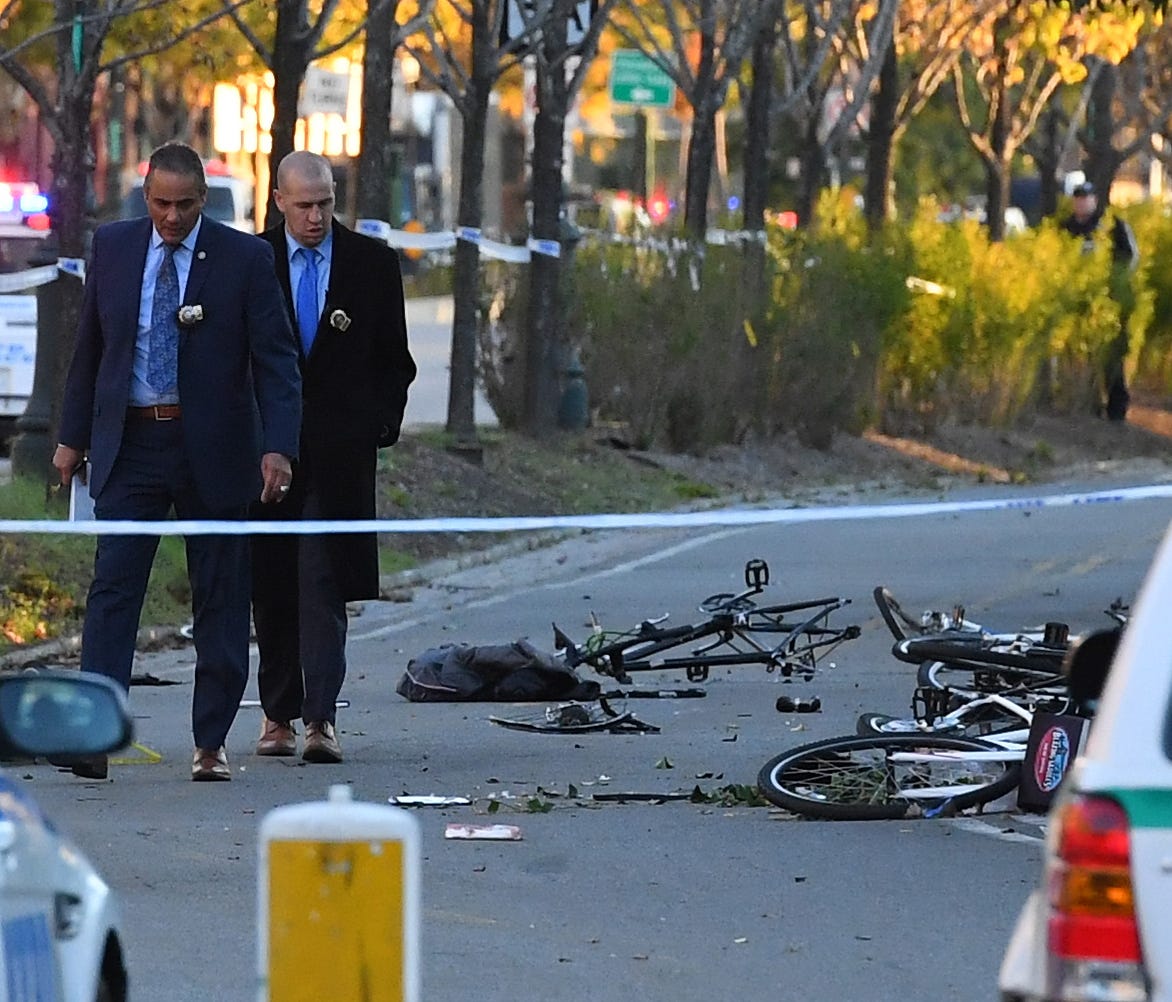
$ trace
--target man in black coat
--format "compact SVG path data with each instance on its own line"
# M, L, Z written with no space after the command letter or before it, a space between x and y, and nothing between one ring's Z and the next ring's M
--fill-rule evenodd
M277 276L302 343L303 416L300 457L285 503L278 509L256 510L256 517L331 520L374 519L377 451L396 442L416 367L408 348L401 274L397 254L384 244L349 230L334 219L334 181L328 159L300 150L286 156L278 166L275 197L285 221L261 235L274 247ZM343 533L315 535L258 535L253 537L253 616L260 655L258 686L265 719L256 749L258 756L296 755L295 720L306 723L302 759L311 762L341 762L342 753L335 729L335 706L345 676L346 602L379 596L377 535Z

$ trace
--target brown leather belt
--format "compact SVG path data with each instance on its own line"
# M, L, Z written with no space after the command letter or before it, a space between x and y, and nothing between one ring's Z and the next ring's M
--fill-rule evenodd
M127 408L127 417L131 419L143 420L166 421L174 420L181 417L181 408L179 404L162 404L138 407L133 406Z

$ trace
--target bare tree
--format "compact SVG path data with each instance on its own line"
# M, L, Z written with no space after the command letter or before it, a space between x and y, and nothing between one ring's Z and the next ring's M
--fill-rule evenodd
M1172 153L1162 141L1152 142L1156 137L1167 138L1172 111L1172 26L1152 22L1142 31L1135 47L1117 63L1101 56L1088 56L1091 69L1084 87L1085 115L1073 119L1075 137L1084 152L1087 176L1104 192L1108 192L1120 166L1138 154L1149 152L1172 165Z
M794 120L799 138L801 171L796 209L801 226L813 223L817 195L824 185L830 157L849 134L859 130L860 115L866 107L890 45L898 0L882 0L874 5L856 0L806 0L781 22L784 67L782 77L785 108Z
M501 76L518 65L519 54L529 43L530 33L524 32L502 44L500 28L505 12L505 0L445 0L421 28L426 45L410 47L420 60L422 74L449 97L464 126L460 158L457 228L479 230L483 219L483 180L490 96ZM474 415L480 276L479 244L462 238L456 243L453 272L454 306L446 429L459 447L473 449L477 440Z
M367 0L365 16L356 24L348 26L339 37L328 43L324 41L326 33L339 10L340 0L323 0L315 13L309 0L275 0L276 15L272 42L267 44L243 15L238 0L220 0L243 36L261 61L273 74L273 121L270 129L272 144L269 162L275 165L293 150L300 89L309 65L352 44L365 29L368 21L373 17L380 26L385 26L387 9L396 13L401 0ZM405 37L418 28L432 5L432 0L424 0L416 5L419 9L408 23L395 28L390 44L392 52ZM276 219L278 212L271 191L265 219ZM376 39L376 44L385 52L386 39ZM382 82L389 88L390 78Z
M65 258L85 258L91 221L89 214L94 158L90 126L97 82L101 74L166 50L221 17L231 8L217 9L203 18L157 18L143 25L141 16L164 8L166 0L52 0L52 4L23 5L17 0L0 1L0 23L6 26L0 42L0 67L21 86L38 109L40 122L53 141L50 216L57 252ZM82 297L81 283L71 279L54 284L51 319L39 325L35 391L20 425L25 446L14 449L14 463L22 473L49 472L49 443L55 441L65 374L70 358ZM119 54L111 57L106 49L117 31L123 33Z
M580 89L597 47L602 28L617 0L603 0L577 45L569 45L568 28L572 22L580 27L577 0L552 0L532 48L537 64L537 102L531 162L532 236L539 243L560 246L561 255L534 253L530 261L528 316L526 331L523 412L523 429L533 437L548 433L556 426L559 373L564 364L565 346L561 341L563 315L562 276L566 264L563 225L564 202L563 163L566 118L572 101Z
M688 145L685 199L685 227L694 243L702 243L707 227L708 204L716 149L716 117L725 102L730 84L737 78L760 32L775 22L782 5L781 0L622 0L615 28L630 44L639 49L671 77L692 111L692 126ZM698 39L698 51L691 50L691 38Z
M412 48L421 61L422 74L450 98L463 123L457 218L459 230L479 230L483 219L484 201L483 181L490 96L499 79L518 66L523 55L531 55L539 66L538 107L534 147L557 143L557 183L555 216L559 216L563 197L560 180L561 140L564 124L569 101L580 86L586 59L557 95L548 95L548 88L559 86L546 78L556 64L564 80L567 60L572 53L567 29L571 23L581 37L573 52L592 53L614 0L606 0L588 23L581 22L582 4L576 0L533 0L513 5L516 24L512 33L501 29L509 5L503 0L447 0L423 28L426 44ZM480 279L480 250L475 240L457 240L453 273L454 305L447 429L459 447L474 448L477 441L474 414ZM531 349L544 361L526 366L525 387L549 361L546 357L547 333L541 328L534 339L532 328L527 334L527 360ZM531 294L545 295L549 263L543 255L535 255L531 267ZM536 184L538 155L534 153L534 235L539 234ZM550 131L549 109L561 103L561 122ZM528 428L547 422L549 407L547 402L536 407L545 417ZM560 315L541 319L543 323L560 323ZM525 397L532 402L534 396L527 388ZM551 240L560 238L554 226Z
M870 117L867 133L867 175L865 185L865 211L870 228L877 229L890 215L893 166L899 142L913 119L950 78L954 67L963 55L965 41L1001 0L901 0L894 31L888 45L872 96Z
M361 150L358 164L355 209L358 218L389 219L390 199L389 179L392 159L390 119L393 89L392 85L394 54L403 38L395 19L401 0L384 3L379 0L366 0L365 43L362 71Z
M999 10L992 11L985 23L966 40L965 59L953 69L957 109L970 141L985 165L987 180L986 216L991 240L1001 240L1005 231L1004 212L1008 202L1010 168L1014 157L1036 130L1055 93L1063 84L1085 78L1086 82L1080 104L1088 109L1088 137L1093 133L1097 141L1107 138L1099 153L1100 182L1108 184L1120 162L1112 145L1114 93L1117 78L1114 66L1137 46L1140 21L1113 9L1091 10L1075 13L1065 8L1031 7L1004 0Z

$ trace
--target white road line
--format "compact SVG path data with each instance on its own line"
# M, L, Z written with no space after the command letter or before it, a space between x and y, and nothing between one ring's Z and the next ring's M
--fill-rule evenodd
M1017 831L1006 831L996 826L974 818L960 818L947 819L950 825L973 834L983 835L1005 841L1014 842L1037 843L1044 841L1044 837L1031 835Z
M544 583L530 582L519 588L495 590L492 595L470 601L461 605L462 610L481 609L515 599L518 594L574 587L579 588L585 583L625 573L672 557L678 554L727 537L743 533L747 528L733 528L691 537L678 544L662 549L643 557L564 580ZM353 641L373 640L422 625L436 616L424 615L379 627L363 632L351 631L348 638ZM450 610L437 610L436 615Z

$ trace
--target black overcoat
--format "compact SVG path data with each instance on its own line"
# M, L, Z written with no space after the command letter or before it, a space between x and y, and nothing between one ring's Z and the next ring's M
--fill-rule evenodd
M295 469L292 489L284 504L264 506L263 514L286 519L302 518L306 490L311 484L321 504L315 516L324 519L374 519L377 449L393 445L398 438L409 387L417 371L408 347L400 265L396 252L381 242L346 228L335 220L329 284L324 309L310 353L301 355L303 406L300 460ZM346 601L379 596L377 535L345 533L330 537L331 558ZM284 224L265 231L261 236L273 246L277 273L291 319L294 315Z

